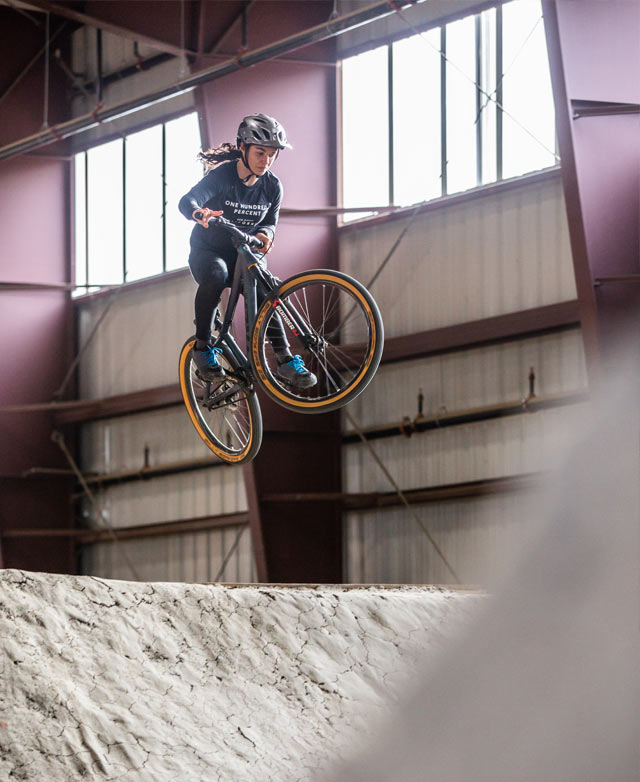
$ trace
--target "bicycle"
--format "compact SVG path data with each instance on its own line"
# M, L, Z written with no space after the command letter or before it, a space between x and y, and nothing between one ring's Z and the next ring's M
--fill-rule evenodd
M222 379L209 381L200 376L192 357L195 335L186 340L180 352L179 373L181 391L190 419L205 444L223 461L236 465L252 460L260 448L262 437L262 417L255 387L260 386L269 397L285 408L304 413L323 413L342 407L362 392L374 376L381 359L384 337L382 318L373 297L358 281L339 271L317 269L298 273L283 282L268 271L260 256L251 251L262 246L257 238L247 234L220 215L209 220L228 231L238 252L238 258L224 317L217 310L214 317L214 347L219 349L218 359L226 373ZM295 388L278 376L276 358L266 334L275 318L282 323L293 352L301 355L308 369L316 375L317 383L311 388ZM230 330L241 292L244 297L247 356L242 352ZM265 297L258 307L258 291Z

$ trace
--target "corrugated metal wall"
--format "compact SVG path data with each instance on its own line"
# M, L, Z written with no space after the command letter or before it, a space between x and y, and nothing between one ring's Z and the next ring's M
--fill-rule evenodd
M221 466L205 469L114 485L99 492L97 496L102 513L113 527L129 527L187 519L216 516L245 511L247 507L242 473L240 468ZM87 509L88 520L94 525L102 526L95 513Z
M449 199L447 207L442 201L416 217L390 262L371 288L384 316L386 336L396 336L499 315L572 299L576 296L561 180L558 173L537 178L519 187L492 190L491 195ZM366 283L372 279L410 217L342 231L340 237L341 269Z
M86 470L99 474L138 470L145 465L145 448L148 448L148 467L160 467L170 463L191 461L214 456L204 445L198 436L194 437L194 430L183 407L171 407L155 411L99 421L83 426L82 441L83 464ZM233 473L234 467L228 467Z
M94 544L85 548L82 560L82 571L99 577L127 580L135 580L126 560L132 561L141 580L154 581L251 583L257 581L248 525L235 525L205 532L190 533L122 542ZM224 568L222 564L237 540L237 546Z
M404 416L416 417L419 391L424 393L424 415L428 416L502 403L509 403L524 399L529 391L529 372L533 368L535 375L535 392L537 396L547 396L565 392L582 391L586 388L587 382L581 332L577 329L517 341L405 362L382 365L370 385L347 409L364 426L400 422Z
M108 311L99 327L99 333L89 344L80 366L80 393L83 398L100 398L169 384L177 381L177 366L179 351L185 339L193 333L193 302L196 285L187 273L152 284L116 292L115 298L96 297L80 304L80 333L83 344L107 306Z
M495 584L508 568L534 518L525 497L518 492L481 498L416 506L415 511L420 521L433 537L449 563L459 575L462 583L468 585L489 586ZM449 570L413 517L403 509L390 509L385 511L348 513L345 523L345 564L347 581L353 583L379 583L444 584L454 583Z
M441 203L416 217L399 248L373 288L389 336L403 335L574 299L576 295L561 184L558 174L546 174L484 196L454 199L445 208ZM399 424L405 416L413 420L418 412L418 394L423 392L425 417L520 401L529 394L529 372L534 370L537 397L586 391L587 383L581 333L578 329L381 367L370 387L350 406L348 413L362 427ZM582 403L428 431L408 438L400 436L373 441L370 445L402 489L409 490L550 470L560 460L589 403ZM413 507L464 582L484 584L509 557L515 541L527 532L524 498L516 492L479 498L426 504ZM345 580L350 582L451 583L452 578L410 511L402 509L381 509L348 514L345 523ZM409 218L343 230L340 241L342 269L366 281L372 277ZM346 446L344 456L344 487L347 492L393 492L393 487L365 445L357 443ZM345 415L343 429L352 429Z

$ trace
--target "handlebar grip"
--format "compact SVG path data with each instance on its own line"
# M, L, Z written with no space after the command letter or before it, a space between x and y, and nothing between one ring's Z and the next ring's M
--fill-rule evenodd
M251 247L256 249L260 249L264 248L264 243L256 237L254 236L250 236L249 239L249 243Z

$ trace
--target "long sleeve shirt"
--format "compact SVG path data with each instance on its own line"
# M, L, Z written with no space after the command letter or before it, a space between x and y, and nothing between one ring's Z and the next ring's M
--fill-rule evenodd
M222 210L224 217L246 232L252 234L263 232L273 240L278 219L283 190L280 180L268 170L253 186L246 186L237 175L236 161L228 161L220 164L206 174L204 178L179 200L179 209L186 218L192 220L193 210L204 207L214 210ZM192 232L190 242L193 248L228 250L233 248L230 235L223 229L211 224L207 229L196 223Z

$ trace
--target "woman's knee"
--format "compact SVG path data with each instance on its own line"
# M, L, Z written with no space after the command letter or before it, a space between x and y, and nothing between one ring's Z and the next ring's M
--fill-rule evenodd
M207 287L224 288L228 283L228 267L226 262L221 258L212 254L196 253L192 252L189 258L189 265L195 280L199 285Z

